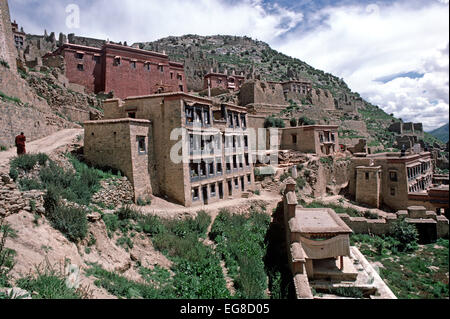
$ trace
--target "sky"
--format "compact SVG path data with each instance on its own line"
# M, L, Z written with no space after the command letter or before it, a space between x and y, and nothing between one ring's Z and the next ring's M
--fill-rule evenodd
M83 36L127 42L153 41L168 36L179 36L187 34L212 35L216 34L246 36L266 42L273 48L287 55L298 58L314 67L344 79L348 86L367 100L404 121L423 122L426 132L439 127L449 122L449 0L400 0L394 1L336 0L172 0L163 2L154 0L9 0L11 15L27 33L43 34L45 28L49 32L73 33Z

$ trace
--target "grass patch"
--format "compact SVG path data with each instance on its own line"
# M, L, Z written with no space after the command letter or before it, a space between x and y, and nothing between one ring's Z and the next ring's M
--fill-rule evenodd
M57 206L55 210L48 216L51 223L54 228L58 230L65 235L67 239L75 243L79 241L84 239L87 235L88 229L88 224L86 216L86 212L82 209L69 207Z
M270 224L270 217L265 213L253 209L248 217L240 215L232 215L227 210L222 210L216 219L211 231L210 236L217 244L216 250L225 261L230 276L234 279L237 296L237 298L254 299L268 298L265 292L267 288L267 276L265 272L264 257L266 251L265 236Z
M28 172L32 170L38 163L41 167L45 165L49 159L48 155L41 153L37 154L26 154L15 158L10 161L10 165L11 169L20 170L18 169Z
M14 231L10 227L5 221L3 217L0 216L0 287L10 287L9 281L10 279L9 274L13 268L15 263L14 262L15 251L5 247L5 244L8 237L14 237Z
M20 99L16 97L12 97L7 95L1 91L0 92L0 98L6 102L12 102L17 104L21 104L21 100Z
M449 299L448 282L449 244L448 239L440 239L434 244L424 245L417 248L413 253L409 252L399 252L395 247L395 239L391 237L383 237L364 235L352 235L351 240L352 244L357 246L366 257L372 262L376 261L380 262L383 266L380 270L380 275L399 299Z

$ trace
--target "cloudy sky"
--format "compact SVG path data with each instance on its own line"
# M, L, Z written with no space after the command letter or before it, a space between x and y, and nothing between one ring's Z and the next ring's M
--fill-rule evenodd
M212 35L217 34L248 36L269 43L273 48L290 56L296 57L317 68L343 78L352 90L358 92L366 99L405 121L423 122L426 130L434 129L449 121L449 0L400 0L394 1L312 0L172 0L163 2L154 0L9 0L11 15L29 33L42 34L44 30L68 33L131 43L141 41L151 41L171 35L178 36L186 34ZM79 25L74 15L73 3L79 8Z

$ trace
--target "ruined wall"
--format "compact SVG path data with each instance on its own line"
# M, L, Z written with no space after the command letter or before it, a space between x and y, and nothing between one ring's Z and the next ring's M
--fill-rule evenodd
M39 139L54 133L59 130L65 128L72 128L74 127L73 123L68 122L61 118L53 114L43 112L35 108L22 106L11 103L6 103L0 100L0 145L13 147L14 145L15 138L20 132L24 132L28 141L31 141Z
M264 82L257 80L253 80L245 83L241 88L239 95L239 104L245 106L249 104L264 104L285 105L289 105L285 98L282 85L278 84Z
M330 91L321 89L313 89L312 92L312 99L313 105L325 110L334 110L336 109L335 100L333 96Z

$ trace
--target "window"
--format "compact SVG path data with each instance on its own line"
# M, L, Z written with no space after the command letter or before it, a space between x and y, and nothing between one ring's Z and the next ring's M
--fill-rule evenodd
M218 160L217 158L217 163L216 167L217 167L216 171L218 175L222 174L222 165L220 157Z
M84 65L82 64L78 64L77 67L78 70L80 71L84 71Z
M247 127L246 118L246 116L245 115L241 115L240 117L241 119L242 127L245 128Z
M206 169L206 164L203 160L200 165L200 177L206 177L207 174Z
M181 74L178 74L177 77L178 80L181 81L183 80L183 78Z
M227 156L229 157L226 157L226 171L229 172L231 171L231 165L232 165L231 161L231 157Z
M249 167L249 155L247 154L244 155L245 161L246 168L247 167Z
M243 164L244 166L242 154L239 158L239 168L242 169L243 169Z
M93 59L95 63L99 63L100 61L100 56L96 55L93 57Z
M186 119L186 123L188 124L192 124L194 120L194 112L192 107L186 106L185 111Z
M164 66L160 65L159 64L158 68L161 73L165 72L164 71Z
M114 60L114 65L116 66L120 66L121 64L121 58L120 57L116 57Z
M395 188L391 188L390 190L390 194L391 196L395 196L396 195L396 191Z
M192 200L194 201L198 201L199 199L199 189L198 187L193 189L192 190Z
M239 189L239 182L238 178L236 178L234 179L235 189Z
M292 142L293 144L297 144L297 135L296 134L292 134Z
M132 69L136 69L136 61L131 61L130 64L130 66Z
M233 125L233 117L231 112L229 112L228 115L228 121L229 127L231 127L232 129Z
M179 91L184 92L184 88L183 85L179 85Z
M128 112L128 118L136 119L136 112Z
M367 171L365 174L365 179L368 180L369 180L369 174Z
M210 187L210 193L211 197L215 197L216 195L216 186L215 184L211 184Z
M236 127L240 127L239 119L239 115L237 114L234 115L234 120Z
M390 177L390 181L395 182L397 182L398 181L397 172L391 171L389 174Z
M82 60L84 58L84 54L82 53L78 53L77 51L76 56L76 58L80 60Z
M215 166L214 161L211 161L208 165L209 176L210 175L214 175Z
M238 164L237 161L237 157L235 154L233 157L233 169L237 169L238 165L237 167Z
M251 175L247 175L247 180L248 184L251 184L252 183L251 179Z
M146 137L144 136L137 136L138 147L138 151L139 155L143 155L147 153L146 142Z
M248 144L249 146L248 141L248 136L244 136L244 147L247 148L248 148Z
M173 79L173 72L170 72L170 79Z
M191 160L189 165L190 171L191 180L193 178L199 177L198 176L198 163L196 163L192 160Z
M151 64L147 62L148 63L145 63L144 67L147 71L151 71Z
M210 123L210 113L208 108L207 108L203 110L204 119L204 123L205 125L209 125Z

